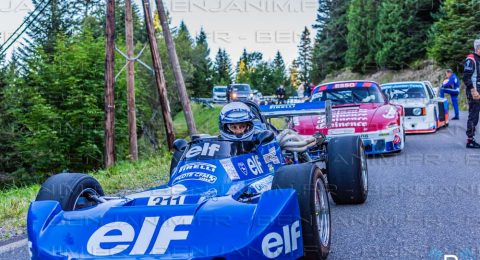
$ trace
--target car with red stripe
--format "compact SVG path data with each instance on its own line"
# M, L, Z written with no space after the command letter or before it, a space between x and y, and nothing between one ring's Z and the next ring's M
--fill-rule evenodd
M313 91L309 102L331 102L331 112L324 115L306 116L300 116L293 118L291 127L302 135L314 135L318 133L324 134L329 138L340 136L360 136L365 146L365 153L372 154L399 152L404 148L405 142L405 134L403 124L404 108L400 105L390 104L382 92L378 83L371 81L362 81L349 81L335 82L318 85ZM327 118L328 114L332 118Z
M407 82L395 82L383 84L382 83L381 88L385 95L392 103L404 106L405 116L405 131L407 134L412 133L435 133L439 128L448 126L449 122L449 104L447 99L438 97L431 84L429 81L409 81Z

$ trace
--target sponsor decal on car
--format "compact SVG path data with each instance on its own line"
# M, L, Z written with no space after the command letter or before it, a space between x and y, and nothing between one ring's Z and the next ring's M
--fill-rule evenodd
M288 254L294 251L298 250L298 242L301 237L300 222L299 223L299 219L290 225L283 226L281 232L273 232L269 233L263 238L261 246L263 254L268 258L272 259L278 257L282 254Z
M216 176L211 174L200 172L186 172L188 173L184 173L177 176L175 178L173 181L173 183L177 183L181 181L190 180L195 180L210 183L212 184L216 182L217 178Z
M248 159L247 160L247 164L251 172L255 175L263 174L264 172L261 166L261 164L257 155L255 155Z
M274 171L274 166L272 164L268 164L269 173L273 173Z
M176 226L186 226L191 225L194 216L188 215L171 217L161 224L158 236L154 237L155 232L158 228L161 217L157 216L153 217L146 217L139 232L138 236L136 236L136 231L132 225L126 222L119 221L106 224L97 229L90 237L86 246L87 251L90 255L97 256L110 256L122 253L129 248L132 249L127 253L130 255L163 255L167 250L171 241L178 240L186 240L190 231L184 227L180 230L176 230ZM149 252L146 250L153 244Z
M221 145L216 144L204 143L203 146L198 145L196 146L191 147L186 154L186 158L192 158L200 155L202 156L206 156L213 157L218 150L219 152L220 146Z
M368 126L368 109L348 110L339 109L333 111L332 120L331 124L328 128L352 127L364 127ZM323 115L318 117L317 125L317 129L322 129L327 128L327 124L326 117Z
M339 83L335 84L333 88L337 89L342 88L350 88L355 87L356 83L355 82L352 82L348 83Z
M281 105L272 105L268 108L273 109L291 109L295 108L295 104L283 104Z
M271 189L272 182L274 177L273 175L270 175L262 179L251 184L251 188L257 193L261 193L263 192Z
M275 147L271 147L268 153L263 155L263 160L264 158L265 163L271 163L271 162L275 164L280 164L280 161L276 153L276 149Z
M195 162L193 163L189 163L180 167L178 170L178 173L181 173L185 171L194 169L195 170L205 170L211 172L215 172L217 166L212 164L199 162Z
M227 174L231 180L235 180L240 179L240 177L231 160L232 159L221 159L220 162L225 170Z
M239 161L238 166L240 170L244 175L248 175L248 171L245 164L246 163L240 162Z

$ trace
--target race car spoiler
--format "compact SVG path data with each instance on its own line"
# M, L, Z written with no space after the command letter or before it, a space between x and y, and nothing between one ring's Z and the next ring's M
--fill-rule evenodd
M297 116L320 115L326 115L327 124L332 121L332 108L331 101L327 100L326 102L313 102L290 104L268 105L264 105L260 106L260 110L262 115L266 118L284 117Z

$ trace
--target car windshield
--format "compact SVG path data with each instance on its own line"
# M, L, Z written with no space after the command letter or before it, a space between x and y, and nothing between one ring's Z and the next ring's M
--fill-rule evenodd
M226 92L226 87L214 87L214 92Z
M245 84L242 84L238 85L233 85L233 88L237 90L238 91L247 92L245 91L250 91L250 86Z
M425 89L423 85L419 83L412 83L408 84L398 84L384 85L382 86L382 90L387 97L391 100L405 99L422 98L427 98L426 94Z
M254 150L256 144L252 141L232 141L222 140L218 138L208 138L192 142L185 153L182 159L187 161L194 160L204 160L219 159L230 158L234 156L250 153Z
M347 88L329 89L317 92L313 94L311 100L312 102L321 101L331 100L333 105L339 104L362 103L384 103L384 97L378 89L379 88L371 86L373 87L359 87Z

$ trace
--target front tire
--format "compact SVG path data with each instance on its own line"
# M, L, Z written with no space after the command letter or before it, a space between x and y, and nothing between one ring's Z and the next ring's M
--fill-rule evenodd
M364 149L363 143L360 137L356 136L347 136L345 137L332 138L327 145L328 155L327 162L328 182L332 198L336 204L361 204L366 201L368 194L368 175L367 160Z
M280 168L274 177L272 184L272 189L277 189L292 188L296 190L300 209L303 242L304 246L304 255L306 259L326 259L330 251L331 239L331 225L330 208L328 194L323 174L318 167L310 163L305 163L296 165L288 165Z
M60 173L62 174L57 174L47 179L37 194L36 201L54 200L59 202L64 211L72 211L96 205L99 203L92 199L92 196L104 196L103 189L97 180L91 176L86 174L72 173Z

